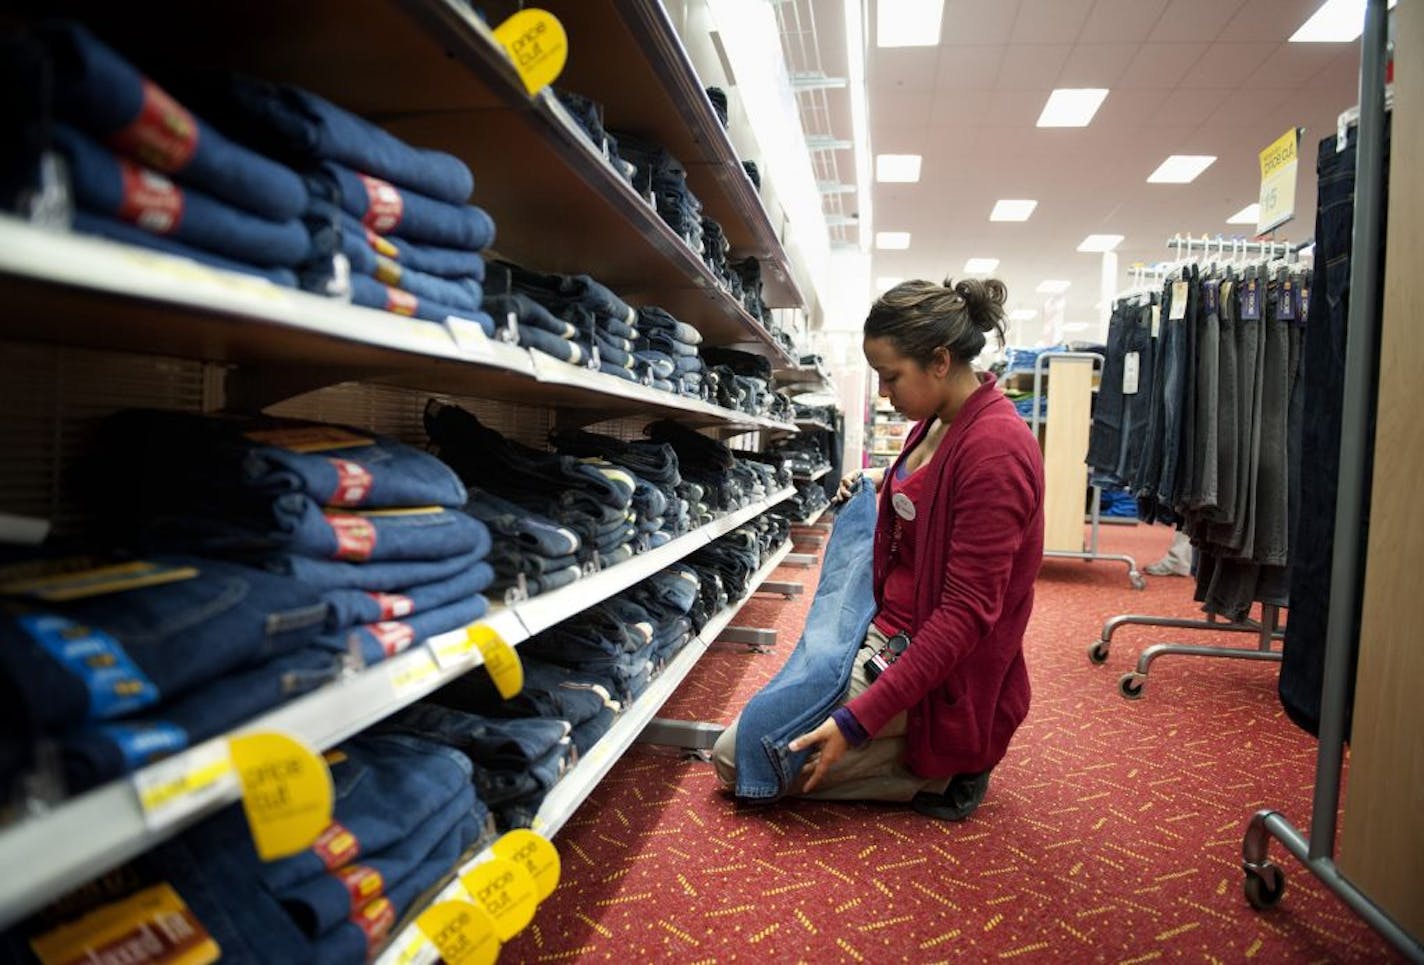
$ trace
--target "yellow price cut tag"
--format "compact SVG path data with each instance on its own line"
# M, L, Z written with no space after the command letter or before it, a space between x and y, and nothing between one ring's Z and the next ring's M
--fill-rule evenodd
M495 28L494 36L508 53L528 92L533 95L556 80L568 59L568 44L565 30L557 18L546 10L530 8L519 11Z
M237 770L242 790L242 802L259 856L264 860L273 860L295 854L311 846L331 823L334 794L329 770L324 759L296 739L280 733L254 733L232 738L229 742L233 762Z
M1299 158L1300 129L1292 128L1259 153L1261 179L1257 233L1263 234L1290 220L1294 215L1296 186Z
M421 914L416 921L417 928L436 946L442 959L449 965L490 965L497 959L501 945L494 923L487 912L477 905L460 901L442 901L433 905Z
M524 679L522 664L516 650L492 627L481 623L468 628L467 636L481 653L485 667L502 697L508 699L521 692Z
M561 872L561 862L557 851L549 840L529 829L515 829L505 834L493 843L491 850L496 857L506 859L522 866L530 873L536 885L538 901L546 900L557 887Z
M510 940L532 921L539 901L538 888L531 872L524 866L508 859L496 857L492 860L481 863L461 877L461 882L477 903L488 912L494 923L496 933L502 942Z

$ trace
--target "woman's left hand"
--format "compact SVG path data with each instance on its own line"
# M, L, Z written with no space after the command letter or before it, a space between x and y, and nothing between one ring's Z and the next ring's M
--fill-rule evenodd
M828 718L813 731L795 738L789 745L790 751L797 752L809 748L818 748L818 753L814 760L814 769L802 789L803 793L812 791L820 782L828 770L843 757L848 748L848 743L834 719Z

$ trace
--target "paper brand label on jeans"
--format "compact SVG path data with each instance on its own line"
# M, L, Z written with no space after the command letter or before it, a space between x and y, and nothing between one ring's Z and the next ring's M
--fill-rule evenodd
M1299 288L1299 303L1300 307L1299 316L1299 321L1303 324L1307 321L1308 317L1310 296L1311 290L1309 285L1303 284Z
M81 558L72 561L60 560L54 562L54 568L47 573L44 568L18 567L10 579L10 572L0 575L0 594L22 596L49 602L65 602L191 579L199 575L198 568L173 566L145 561L137 561L105 566L92 566ZM76 562L80 568L73 568Z
M384 882L380 873L371 867L363 865L351 865L332 872L333 877L346 889L350 898L352 908L357 910L384 892Z
M1216 282L1207 281L1203 283L1201 287L1204 311L1208 315L1217 315L1219 306L1218 301L1219 288Z
M332 821L318 836L311 849L330 872L352 862L360 854L360 845L355 835L338 822Z
M142 81L142 104L133 121L108 137L108 144L120 154L136 158L148 167L171 173L180 170L190 161L198 145L198 128L192 114L161 88L145 77Z
M398 286L403 274L403 268L399 263L388 257L378 255L376 259L376 267L373 275L378 281L390 286Z
M385 286L387 295L385 310L392 313L410 317L414 316L419 304L417 296L408 292L387 285Z
M385 621L369 625L367 628L376 639L387 658L391 657L408 649L415 640L415 632L409 625L396 621Z
M337 426L312 425L308 426L292 426L269 429L256 429L243 433L243 437L253 442L292 452L303 453L367 446L373 444L374 439Z
M364 226L380 234L391 233L400 223L403 216L403 200L398 190L386 181L363 174L358 175L366 190L368 203L368 208L362 220Z
M30 940L30 948L43 965L147 965L154 962L169 965L204 965L219 960L221 949L175 890L168 883L161 883L133 894L115 903L106 904L76 920Z
M88 693L88 718L105 719L122 716L156 703L161 696L157 687L131 658L116 639L103 631L56 614L38 613L19 616L17 621L26 634L57 663L82 683Z
M336 490L327 501L328 505L347 508L360 506L368 496L373 484L373 477L370 471L357 462L343 459L328 459L337 471L338 480Z
M380 609L381 621L388 621L409 616L414 610L413 601L408 597L398 594L378 592L372 592L367 594L376 602Z
M121 219L156 234L167 235L173 233L181 222L184 210L184 199L180 190L167 177L124 160L119 159L122 194L118 214Z
M189 744L189 736L182 727L166 721L128 723L118 722L101 724L95 727L118 747L128 769L136 770L185 749Z
M1287 279L1282 283L1278 299L1277 312L1277 318L1282 321L1294 321L1297 316L1297 297L1298 287L1291 279Z
M1246 320L1261 320L1260 282L1256 279L1252 278L1247 280L1241 292L1241 319Z
M379 254L388 258L395 259L399 258L400 251L396 244L366 227L365 234L367 243Z
M376 530L369 520L360 516L350 515L326 514L325 518L332 529L336 539L337 547L332 559L349 562L363 562L369 560L374 552L376 541Z
M373 952L389 933L396 919L394 906L387 897L379 897L367 903L352 914L350 920L362 931L366 938L368 953Z
M1177 281L1172 284L1169 311L1169 320L1176 321L1184 320L1188 309L1189 285L1187 281Z
M1139 391L1140 369L1140 353L1134 351L1126 354L1124 358L1124 365L1122 391L1124 395L1134 395Z

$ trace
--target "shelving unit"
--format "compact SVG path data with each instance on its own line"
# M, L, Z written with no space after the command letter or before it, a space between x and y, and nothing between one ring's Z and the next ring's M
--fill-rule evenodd
M549 838L557 834L641 733L719 635L791 552L790 540L774 551L752 577L747 593L714 616L698 635L694 635L598 742L549 792L531 825L533 830ZM376 959L377 965L433 965L439 959L432 945L414 927L407 927ZM487 849L474 857L454 873L456 878L436 894L429 903L458 898L463 890L458 877L489 858Z
M794 474L793 478L798 482L813 482L822 478L831 471L831 467L826 466L807 474Z
M792 521L796 525L809 527L817 524L823 515L830 509L829 505L820 508L812 513L804 519Z

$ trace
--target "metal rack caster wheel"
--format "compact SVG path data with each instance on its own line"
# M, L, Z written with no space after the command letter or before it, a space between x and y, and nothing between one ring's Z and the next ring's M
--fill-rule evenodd
M1125 698L1131 700L1142 699L1145 683L1145 676L1136 672L1130 672L1123 675L1119 680L1119 693Z
M1147 582L1143 576L1138 572L1134 571L1129 574L1130 581L1131 585L1134 590L1145 590L1147 586Z
M1090 645L1087 652L1090 662L1095 665L1099 665L1103 664L1107 661L1109 654L1108 648L1101 640Z
M1247 868L1243 883L1244 893L1249 904L1256 910L1270 909L1279 903L1284 893L1286 885L1284 874L1278 866L1267 863L1255 868Z

